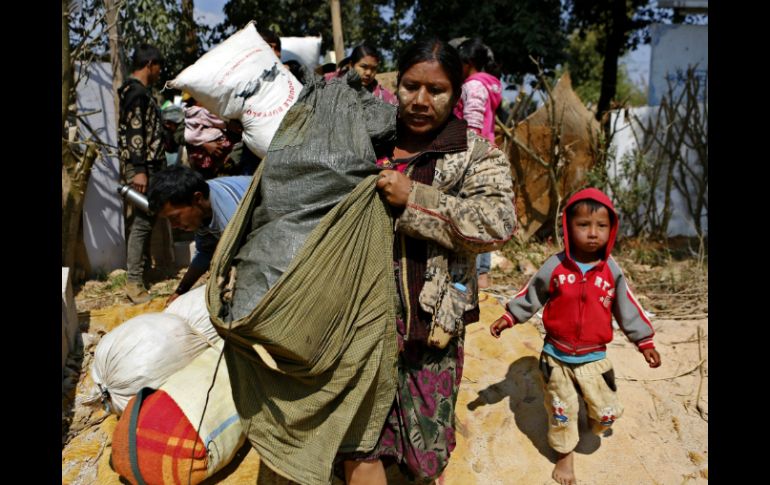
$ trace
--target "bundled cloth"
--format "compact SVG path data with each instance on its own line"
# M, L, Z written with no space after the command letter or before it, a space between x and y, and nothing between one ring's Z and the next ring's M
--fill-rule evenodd
M112 464L116 471L130 482L157 485L184 483L197 484L215 473L231 461L246 439L232 397L228 373L224 365L217 366L222 343L216 348L210 348L183 369L171 376L158 391L146 387L130 400L113 434L112 449ZM214 386L209 392L213 380Z
M191 145L199 145L216 140L224 136L227 126L225 122L202 106L191 106L185 108L185 133L184 131L185 142Z
M305 484L330 483L334 459L338 452L370 451L375 445L395 395L397 344L394 324L397 298L392 263L393 225L389 209L376 190L376 145L392 142L395 136L395 108L375 100L354 75L327 83L319 79L307 84L273 138L270 148L246 195L222 237L213 259L206 297L212 321L226 341L225 352L235 403L250 441L266 464L289 479Z

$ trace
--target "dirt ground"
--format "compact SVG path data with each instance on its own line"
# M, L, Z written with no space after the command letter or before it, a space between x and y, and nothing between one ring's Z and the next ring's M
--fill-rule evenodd
M708 482L708 331L707 266L690 246L674 249L630 242L620 245L616 257L636 289L637 298L653 316L656 344L663 361L661 368L650 369L639 352L618 330L607 352L615 367L619 395L625 410L608 437L598 437L587 432L584 411L580 417L581 435L574 466L580 484L692 484ZM537 361L542 345L542 323L537 318L504 333L498 341L489 335L488 327L504 310L497 299L508 299L556 247L535 244L526 246L510 245L493 258L492 287L480 294L481 321L467 327L464 376L457 403L457 446L439 485L494 484L550 484L555 455L546 442L547 419ZM153 286L156 299L142 305L130 305L121 294L121 271L112 273L105 281L89 282L75 290L84 345L67 360L62 391L62 483L77 485L122 483L109 464L111 436L118 419L98 406L83 402L92 390L90 365L95 347L102 335L127 319L144 312L159 311L178 278L162 281ZM260 464L258 455L247 444L229 465L204 483L209 484L288 483ZM389 483L406 483L396 468L388 469Z

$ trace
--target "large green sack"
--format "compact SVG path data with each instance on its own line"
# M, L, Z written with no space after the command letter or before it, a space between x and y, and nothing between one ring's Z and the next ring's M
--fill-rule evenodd
M393 109L366 103L369 96L342 86L318 84L308 84L273 140L268 156L257 172L245 197L223 235L213 259L207 291L207 303L215 326L226 340L225 353L235 403L248 438L266 464L279 473L301 484L330 483L333 463L337 452L369 451L374 447L395 396L397 346L395 330L396 291L392 263L393 225L388 208L375 189L376 171L370 132L365 131L366 122L385 112L391 135L395 125ZM293 215L288 210L269 221L269 199L283 188L279 178L291 174L330 181L332 207L319 203L314 211L319 221L302 235L302 244L273 283L246 316L232 316L233 301L241 294L248 297L249 285L239 287L242 266L253 268L261 263L257 259L244 263L244 246L259 237L261 229L279 218ZM328 145L329 157L317 150L302 150L303 143L318 148L317 138L357 119L362 126L348 129L348 139L332 134L338 145ZM295 204L302 215L294 221L299 233L307 228L302 193L281 199ZM328 111L344 109L351 115L338 116L337 125L329 124ZM283 258L286 253L276 239L274 249ZM334 184L352 187L346 192ZM262 191L270 179L271 190ZM342 162L329 166L330 159Z

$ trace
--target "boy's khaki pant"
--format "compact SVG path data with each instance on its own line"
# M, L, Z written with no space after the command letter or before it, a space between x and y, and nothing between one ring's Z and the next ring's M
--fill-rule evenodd
M578 394L582 394L590 418L598 423L593 431L600 432L610 428L614 421L622 415L623 409L617 398L614 374L611 362L607 359L581 364L571 364L562 362L546 354L541 354L540 365L545 384L545 405L549 420L548 443L556 451L563 454L571 452L576 446L579 440L578 423L578 411L579 407Z

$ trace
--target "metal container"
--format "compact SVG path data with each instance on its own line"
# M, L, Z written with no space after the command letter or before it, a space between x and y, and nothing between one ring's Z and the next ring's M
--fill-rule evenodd
M150 213L148 200L145 195L137 191L128 185L122 185L118 187L118 192L121 197L125 200L141 210L146 213Z

